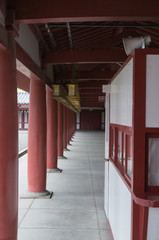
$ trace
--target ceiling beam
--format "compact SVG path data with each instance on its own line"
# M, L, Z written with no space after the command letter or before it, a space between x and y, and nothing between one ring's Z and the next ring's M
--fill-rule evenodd
M140 23L136 23L132 24L126 23L121 24L119 23L115 24L111 23L103 23L105 24L99 23L94 24L90 23L88 24L84 23L82 24L76 23L72 23L70 26L73 28L116 28L116 30L123 28L129 28L144 27L145 28L150 27L150 28L157 27L158 29L159 25L157 22L156 24L154 23L144 24ZM62 23L56 24L58 23L54 23L49 25L53 27L64 28L65 26L65 24L60 24Z
M102 80L100 81L91 81L81 82L77 85L79 85L79 88L80 92L82 88L82 90L85 89L90 89L94 90L95 89L96 90L97 89L102 91L102 85L104 85L108 84L108 81Z
M47 53L46 54L43 64L46 65L46 64L51 65L63 64L84 63L110 63L123 62L125 61L127 57L124 51L125 50L120 49L110 50L103 49L100 49L96 50L77 50L72 52L70 51L63 51L55 52L51 51Z
M19 88L27 92L31 91L30 90L30 78L29 78L21 72L17 70L16 73L17 84L17 88Z
M67 29L69 41L71 51L73 51L73 45L72 34L70 24L68 21L66 24L67 25Z
M79 71L78 75L77 80L108 80L112 78L116 72L114 71L108 70L104 71L100 70L102 71L81 71L81 72ZM70 71L71 72L66 72L63 77L63 80L72 80L73 76L72 78L72 72Z
M98 99L91 98L89 99L81 99L80 104L81 102L81 107L104 107L104 102L99 102Z
M48 78L48 77L42 69L37 66L30 56L24 51L20 45L16 42L16 57L26 68L33 73L40 79L45 83L49 85L49 86L52 85L51 79Z
M47 30L47 31L52 43L54 49L57 50L58 50L57 45L53 34L53 30L52 32L50 26L46 23L45 22L45 26Z
M79 83L79 87L87 87L88 86L92 88L95 87L99 87L105 84L107 84L107 81L105 80L101 80L103 81L92 81L94 82L90 81Z
M89 100L94 99L98 101L98 97L101 96L106 96L104 95L102 93L97 95L91 94L90 94L86 96L81 96L80 94L80 100Z
M88 1L82 0L78 1L70 0L64 1L66 0L53 0L33 0L35 1L27 0L15 0L14 6L15 10L15 14L17 22L22 23L31 23L62 22L60 23L69 22L75 22L98 21L159 21L159 16L158 12L159 6L159 1L154 0L148 1L142 2L144 1L110 0L86 0Z
M38 25L35 24L34 27L39 35L41 40L47 51L49 51L50 50L48 45L43 36L38 26Z
M95 89L80 89L80 95L94 94L101 94L102 92L102 88L98 89L94 88Z

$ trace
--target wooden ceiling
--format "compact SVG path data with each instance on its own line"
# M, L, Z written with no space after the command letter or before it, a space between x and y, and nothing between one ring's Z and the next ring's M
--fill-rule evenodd
M53 66L55 81L69 82L72 78L72 70L75 65L77 70L76 80L79 82L81 102L82 106L103 106L103 103L98 103L98 96L102 95L102 84L108 84L114 75L123 64L127 57L124 50L122 40L126 37L137 37L150 35L152 40L149 48L159 48L159 16L158 12L159 6L159 2L155 0L149 1L145 1L144 4L139 1L115 0L82 0L78 1L70 0L65 1L53 0L34 0L34 2L30 0L15 0L11 6L15 11L15 18L17 23L28 23L39 40L39 44L41 51L41 60L44 66L48 64Z

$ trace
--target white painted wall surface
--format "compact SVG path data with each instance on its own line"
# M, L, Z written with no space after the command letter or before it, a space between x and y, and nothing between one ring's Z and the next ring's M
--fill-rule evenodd
M119 175L117 171L111 162L109 162L109 218L108 216L114 239L115 240L130 240L131 238L131 194L127 187Z
M32 32L28 26L29 25L23 24L20 25L19 36L16 40L20 45L29 55L36 64L40 67L41 63L40 65L39 52L39 46L38 42L34 36Z
M111 84L110 105L110 123L111 123L128 126L132 126L132 115L133 89L133 60L131 59L128 63L115 79L113 81Z
M147 55L146 64L146 127L159 127L159 85L159 55Z
M158 240L159 238L159 208L149 208L148 226L147 240Z
M109 195L108 188L108 184L109 180L108 182L109 177L108 173L109 161L105 161L105 179L104 194L104 206L105 212L107 216L108 217L109 217L108 214L108 193Z
M159 186L159 138L150 138L149 141L149 145L148 150L149 148L148 163L148 185L151 186Z
M110 106L109 95L111 94L107 93L106 94L105 110L105 159L109 159L109 123L110 125L109 118L109 104Z

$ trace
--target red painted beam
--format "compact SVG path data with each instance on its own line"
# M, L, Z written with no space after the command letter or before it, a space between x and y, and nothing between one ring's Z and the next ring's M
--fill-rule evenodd
M27 92L31 91L30 90L30 79L22 73L21 72L17 70L16 73L17 83L17 87Z
M27 0L15 0L14 4L16 20L20 23L35 23L58 22L75 22L98 21L148 21L159 20L159 16L158 12L159 6L159 1L153 0L144 2L144 6L142 1L112 0L86 0L88 1L83 0L79 1L69 0L65 1L65 0L58 1L60 0L33 0L35 1Z
M103 102L99 102L95 99L81 99L80 104L81 102L81 107L104 107L104 103Z
M107 80L111 79L116 72L114 71L106 70L108 71L85 71L79 72L79 76L77 77L78 81L81 80L105 80L109 79ZM63 80L71 80L72 78L72 72L66 72L64 76L63 75Z
M65 51L53 52L53 51L46 53L46 57L44 61L44 64L52 65L63 64L84 63L110 63L123 62L125 61L127 57L124 51L124 50L119 49L111 50L107 50L102 49L98 50L83 50L69 51Z
M98 94L102 93L102 88L98 89L94 88L91 89L87 88L89 89L80 89L80 95L84 94L82 95L91 94Z
M24 51L20 45L16 42L16 58L27 68L38 77L47 84L50 85L51 83L50 79L46 76L45 72L40 68L39 68L28 54L28 53Z
M80 99L94 99L98 100L98 96L105 96L102 92L98 94L94 94L82 95L80 93Z
M107 81L102 80L100 81L91 81L83 82L79 83L79 87L80 91L82 89L101 89L102 91L102 85L105 85L109 82Z

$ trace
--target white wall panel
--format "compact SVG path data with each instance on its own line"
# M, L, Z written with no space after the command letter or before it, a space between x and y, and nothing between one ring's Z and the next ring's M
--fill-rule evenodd
M29 55L36 64L40 67L39 52L39 45L37 40L36 39L28 26L29 25L23 24L20 25L19 37L15 39L20 45Z
M131 238L131 194L130 192L121 178L118 173L114 166L110 161L109 164L109 220L112 231L114 238L114 240L130 240Z
M111 123L123 125L128 126L132 126L132 100L133 94L132 96L133 90L133 60L130 60L128 63L115 79L113 81L111 84L111 97L110 101L111 101L110 107L111 105L110 112L110 121Z
M148 226L147 240L158 240L159 238L159 208L149 208Z
M146 127L159 127L159 106L158 108L159 102L159 55L147 55L146 64L147 68L146 66Z
M108 173L109 161L105 161L105 179L104 194L104 206L105 212L107 216L108 217L109 217L108 214L108 196L109 192L108 189L109 177Z
M109 123L110 125L109 119L110 119L109 115L111 114L109 114L110 104L110 100L109 102L110 97L109 95L111 94L106 93L106 97L105 108L105 159L109 159Z

